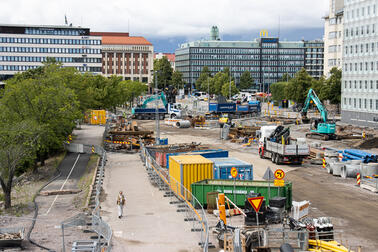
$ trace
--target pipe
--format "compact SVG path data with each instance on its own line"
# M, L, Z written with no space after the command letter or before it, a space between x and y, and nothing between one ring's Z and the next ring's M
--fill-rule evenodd
M336 176L341 176L341 171L342 167L346 166L344 165L346 164L339 162L341 163L338 163L334 162L336 163L331 163L330 166L332 170L333 175Z
M190 121L186 120L184 120L176 122L176 127L181 128L189 128L191 125Z
M346 164L345 166L341 168L341 177L345 179L348 177L352 178L356 178L358 172L359 174L360 172L360 165L352 164Z

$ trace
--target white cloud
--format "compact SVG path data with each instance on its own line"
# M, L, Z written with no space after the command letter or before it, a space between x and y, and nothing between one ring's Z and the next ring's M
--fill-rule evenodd
M67 14L69 22L76 26L79 25L91 28L92 31L128 31L129 22L131 35L143 35L147 37L170 37L174 36L197 37L207 36L212 25L218 25L221 34L242 34L262 29L277 29L279 18L282 29L309 28L323 27L323 17L328 7L328 0L205 0L192 0L188 1L178 0L82 0L2 0L0 10L0 24L64 24L64 15Z

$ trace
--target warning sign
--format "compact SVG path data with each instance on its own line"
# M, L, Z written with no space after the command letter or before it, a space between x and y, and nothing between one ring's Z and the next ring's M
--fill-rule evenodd
M237 177L238 173L237 169L234 167L233 167L230 172L232 177L235 178Z
M285 176L285 172L281 169L277 169L274 173L275 178L278 179L283 179Z
M247 199L256 212L256 214L259 210L262 204L264 197L263 196L259 197L249 198Z

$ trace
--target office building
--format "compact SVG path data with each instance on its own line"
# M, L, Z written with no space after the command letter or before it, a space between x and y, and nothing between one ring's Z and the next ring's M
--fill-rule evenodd
M311 41L304 41L305 53L305 68L309 75L310 75L316 79L320 79L323 75L324 55L324 42L321 40L315 40Z
M285 72L292 76L302 68L305 67L306 56L314 56L315 63L309 62L307 66L315 76L313 77L318 77L320 72L317 68L323 64L322 54L323 52L322 43L305 43L305 41L279 41L279 38L261 37L253 41L220 41L219 34L217 28L212 27L210 39L201 41L195 41L182 44L176 51L176 69L183 73L184 81L193 87L204 66L208 66L213 75L227 67L231 69L231 74L235 79L237 85L240 81L240 77L244 71L250 71L255 81L255 88L265 91L269 89L270 84L280 81ZM305 54L307 45L311 53ZM317 51L312 52L313 49Z
M168 58L167 59L170 63L173 70L175 70L175 54L173 53L155 53L154 56L155 59L160 59L164 57Z
M378 0L368 0L356 1L346 0L344 3L344 38L342 87L341 106L341 111L342 121L347 123L378 128L378 34L377 30L378 20Z
M102 74L107 77L114 75L121 76L125 80L129 80L138 81L146 83L152 83L153 57L153 45L143 37L135 36L129 36L129 33L107 32L91 32L91 35L102 37Z
M47 57L51 57L62 63L66 67L73 67L77 69L81 72L90 72L96 74L101 74L101 37L95 36L91 36L89 28L67 26L31 25L0 25L0 82L12 77L14 74L42 66L42 62L46 60Z
M344 0L329 0L329 14L324 17L325 22L324 33L324 75L328 78L330 75L330 71L333 67L342 68L343 34L343 14Z

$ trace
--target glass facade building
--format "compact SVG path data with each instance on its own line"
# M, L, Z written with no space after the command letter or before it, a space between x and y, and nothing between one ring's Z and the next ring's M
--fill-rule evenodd
M101 36L90 36L90 30L87 28L67 26L34 26L12 25L0 25L0 82L9 78L18 72L24 71L42 66L42 62L48 57L54 58L65 66L70 67L74 67L81 72L91 72L97 74L101 74L102 59L101 52Z
M254 41L222 41L218 40L200 41L196 41L182 44L175 52L176 60L175 58L176 69L183 73L184 80L190 87L194 85L204 66L207 66L213 75L227 67L231 69L231 74L235 79L237 85L240 81L240 77L244 71L250 71L255 81L255 88L266 91L270 84L274 83L280 80L285 73L288 73L291 77L302 68L306 66L306 56L311 54L306 54L306 46L310 46L304 41L286 42L288 41L280 42L278 38L264 38L259 38ZM322 64L323 60L316 56L317 63ZM315 53L323 53L322 48ZM315 75L318 76L317 70ZM312 65L312 62L307 65Z

